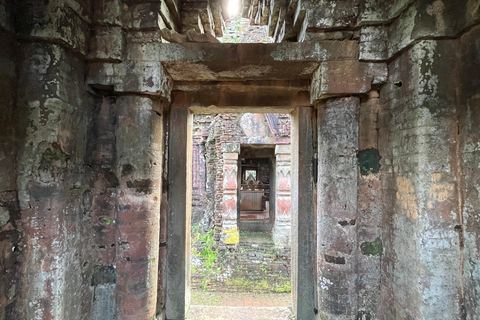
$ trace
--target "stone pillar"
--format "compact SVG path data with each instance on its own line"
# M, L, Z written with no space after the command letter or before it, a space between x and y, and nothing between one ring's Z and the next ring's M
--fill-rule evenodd
M356 270L357 226L357 159L358 137L358 116L360 104L360 99L355 97L329 99L325 105L320 105L318 110L318 178L317 225L317 262L319 307L320 319L355 319L357 302L356 283L357 279Z
M273 231L273 238L274 242L277 247L291 247L291 156L290 145L277 145L275 149L276 159L276 168L275 172L276 176L275 193L275 219Z
M223 161L223 187L222 210L222 236L221 241L227 245L234 245L239 243L239 234L237 226L237 182L238 160L238 156L240 152L240 148L239 144L230 143L222 145Z
M116 260L117 286L117 320L151 320L155 315L156 309L157 282L159 235L159 218L161 193L162 149L163 142L162 129L162 120L158 113L158 104L150 98L135 96L123 96L117 99L116 160L117 177L119 182L117 206L116 235L117 256Z
M192 116L188 108L172 108L170 114L170 131L168 163L168 209L166 281L166 318L174 320L185 319L189 305L190 295L190 271L189 264L186 259L190 258L190 224L191 204L192 148Z
M315 221L314 200L314 179L313 160L314 156L313 139L313 110L309 107L298 107L292 115L291 153L292 157L292 183L291 194L292 204L291 208L292 226L291 256L292 282L292 293L293 311L297 320L315 320L315 304L314 300L315 288L315 258L314 241L315 233L314 225Z
M5 248L1 245L0 271L11 263L8 258L4 259L7 248L13 258L22 255L14 269L22 281L16 284L20 303L17 309L20 314L7 311L7 319L66 319L79 320L82 315L89 316L92 296L90 289L94 250L94 231L89 214L92 207L92 170L86 165L88 158L87 141L92 142L97 138L90 136L87 129L92 121L91 112L93 105L84 89L84 62L60 46L43 41L38 43L24 43L18 52L19 74L18 88L15 109L16 114L17 164L9 169L17 171L17 177L10 182L4 180L0 182L2 189L0 203L0 210L9 209L9 228L14 219L22 219L19 224L22 235L16 235L13 231L5 238L0 234L0 241L3 245L11 237L20 237L22 246ZM12 202L17 202L14 195L5 195L4 182L6 186L15 189L12 184L16 182L18 193L18 207L14 207ZM13 155L5 148L1 148L0 158ZM2 147L7 147L8 137L0 136ZM0 319L2 306L7 300L0 294ZM34 9L43 9L42 3ZM2 282L1 291L7 283ZM12 288L10 294L16 293Z
M358 292L358 315L377 319L381 313L380 293L379 289L381 280L382 234L382 204L380 200L382 196L382 175L380 161L384 155L380 155L378 143L379 139L379 127L380 107L378 91L372 90L369 94L369 99L361 105L359 122L358 181L357 210L358 218L356 222L357 228L357 268L358 280L357 284Z

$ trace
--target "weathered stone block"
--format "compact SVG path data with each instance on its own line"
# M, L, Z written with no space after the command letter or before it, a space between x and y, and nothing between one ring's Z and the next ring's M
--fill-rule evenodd
M364 0L359 2L359 14L357 23L358 25L381 24L388 20L387 3L383 0Z
M354 0L343 0L339 1L329 0L319 0L321 1L307 3L311 11L308 17L308 28L313 28L324 29L344 27L355 27L358 14L358 2Z
M454 174L450 167L454 162L458 129L455 117L456 112L454 87L451 81L456 69L455 57L459 46L455 40L445 41L431 41L420 41L390 64L389 83L382 91L381 96L382 101L391 114L387 125L390 132L389 143L392 154L392 173L390 178L392 197L390 207L393 211L393 216L384 227L395 230L394 234L386 233L382 239L384 251L384 270L394 270L383 280L384 288L396 306L395 311L399 317L415 317L421 319L431 319L440 317L459 318L461 313L458 302L461 252L460 239L455 228L460 219ZM413 272L411 265L417 266Z
M124 4L124 9L122 13L121 19L123 27L132 30L144 30L153 29L158 30L159 22L159 14L161 11L161 6L162 6L160 1L156 1L154 2L150 2L133 4L129 6Z
M277 155L281 155L286 154L290 155L291 151L291 147L290 144L286 144L284 145L276 145L275 148L275 154Z
M230 153L237 154L236 158L234 155L231 155L235 157L232 159L237 159L240 152L240 144L236 143L223 143L222 146L222 153Z
M355 220L357 216L357 177L356 154L358 146L358 114L360 106L359 98L349 97L328 100L325 105L319 106L318 119L318 151L318 195L317 206L320 213L317 218L317 235L318 239L317 254L318 260L317 270L320 280L318 284L319 300L319 307L325 317L330 318L336 317L346 319L356 316L357 309L356 282L356 229L354 225L349 223L345 225L339 222L346 220Z
M125 36L121 28L122 27L113 27L95 26L95 36L91 39L90 52L88 56L90 59L99 60L105 60L110 61L115 60L120 61L122 57L124 45L125 39L124 41Z
M480 70L480 29L477 27L461 37L461 47L460 70L459 76L462 81L460 97L461 103L460 134L464 137L460 141L460 150L462 173L465 189L463 209L463 224L457 227L459 233L463 232L465 261L463 273L466 312L470 318L480 317L480 302L477 298L480 292L480 256L479 252L480 226L478 218L478 209L480 205L480 168L479 164L480 154L480 132L477 127L480 122L480 80L476 76L472 77L472 70Z
M105 283L107 284L102 284L95 287L95 299L92 306L92 315L94 319L114 320L117 319L116 314L116 291L115 293L116 285L113 283Z
M161 5L159 15L160 15L159 20L159 26L161 30L163 28L162 23L164 24L166 28L179 32L180 30L179 14L178 10L174 7L173 12L170 8L174 3L174 1L161 1ZM169 8L169 4L171 4L170 6Z
M182 5L182 28L183 32L193 28L194 30L199 31L197 27L198 21L196 17L198 15L199 19L204 31L210 33L215 36L215 24L212 13L209 1L197 1L193 2L188 2Z
M45 3L32 0L18 2L15 19L15 28L21 34L31 37L37 37L44 40L56 42L60 42L78 52L86 54L87 50L89 33L89 23L81 13L81 6L77 6L79 3L75 1L65 3L59 0L52 0Z
M116 100L117 119L116 124L116 172L119 182L119 194L117 200L118 211L116 225L116 239L120 246L117 250L116 264L117 268L117 317L127 319L150 319L155 315L155 311L157 286L157 269L153 266L158 266L159 242L159 217L161 189L161 179L163 135L162 118L156 111L160 109L154 105L159 103L147 97L131 96L122 96ZM134 309L130 308L132 304L137 305Z
M9 220L10 220L10 216L9 211L8 209L4 207L0 207L0 228L1 228L5 225L6 225Z
M204 33L204 29L200 16L199 12L196 10L184 11L182 10L181 14L181 18L182 24L181 29L182 33L184 33L188 30L192 29L200 33Z
M408 8L408 6L415 2L417 0L393 0L390 6L387 6L387 10L388 18L391 19L399 16L404 10Z
M360 41L359 48L360 53L359 60L372 60L374 61L385 60L388 58L388 40L387 27L381 26L366 26L361 29Z
M136 92L157 95L170 101L170 94L173 83L160 62L146 62L100 63L89 63L89 74L88 83L93 86L106 87L113 87L116 92Z
M408 7L390 27L389 36L389 46L388 53L390 58L398 52L411 44L416 40L428 37L442 37L446 36L453 37L457 35L462 30L471 26L480 21L480 9L477 2L471 0L468 5L458 5L458 2L454 0L439 0L433 1L421 0Z
M117 26L121 26L121 17L123 9L123 5L121 0L95 0L94 3L94 12L93 17L94 23L104 25Z
M315 72L313 76L311 88L311 102L337 95L348 95L353 94L366 93L370 91L373 84L378 84L386 82L387 72L387 65L382 63L365 63L354 61L330 61L326 62L322 62L320 66Z

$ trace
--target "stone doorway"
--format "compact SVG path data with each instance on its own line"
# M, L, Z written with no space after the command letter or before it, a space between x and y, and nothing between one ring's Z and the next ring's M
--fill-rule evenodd
M238 223L239 229L244 231L271 232L274 219L274 200L272 193L276 191L275 184L270 183L274 180L273 160L274 152L273 148L260 149L270 156L263 158L247 158L241 154L246 150L242 147L239 164L239 173L240 177L238 186L239 190L239 207Z
M189 258L191 254L191 236L190 232L192 188L192 150L193 140L192 131L194 114L202 113L200 108L192 108L172 107L170 117L170 126L175 128L170 137L170 146L176 146L169 151L169 204L168 229L169 245L177 249L168 251L166 272L167 290L166 313L167 319L185 319L191 299L191 267ZM315 116L311 107L297 107L289 109L292 117L292 137L291 202L292 250L292 275L291 279L292 301L292 310L298 319L313 319L315 307L314 302L314 246L310 240L313 236L314 214L312 197L313 191L313 123ZM235 168L233 192L230 196L237 195L238 163L239 148L225 145L224 159L232 161L231 165ZM272 110L272 108L257 108L247 108L247 112L258 113L264 113ZM229 159L231 154L236 154L236 159ZM233 201L236 213L237 202ZM285 107L279 110L285 113ZM235 214L232 218L237 222ZM235 230L232 234L239 231Z
M191 251L190 261L192 305L223 306L252 306L263 300L268 300L271 306L291 307L291 269L290 265L291 247L291 219L290 114L260 114L246 113L238 114L195 115L193 121Z

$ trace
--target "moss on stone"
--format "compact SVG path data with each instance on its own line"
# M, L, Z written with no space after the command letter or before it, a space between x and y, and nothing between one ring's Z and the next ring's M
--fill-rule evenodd
M68 155L62 151L62 150L58 144L55 143L43 153L40 162L39 169L42 170L47 170L52 167L54 163L58 161L62 164L65 164L68 158Z
M382 253L383 249L382 241L381 241L380 237L378 237L372 242L366 242L362 243L360 247L363 255L379 255Z
M381 166L380 163L381 157L379 151L374 148L369 149L361 150L358 153L358 159L360 170L361 175L367 175L371 173L378 173Z

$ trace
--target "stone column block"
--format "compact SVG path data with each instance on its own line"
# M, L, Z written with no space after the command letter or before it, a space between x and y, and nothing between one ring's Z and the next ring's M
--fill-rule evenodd
M292 115L292 133L291 137L292 155L292 205L291 209L292 223L291 259L292 277L292 296L293 304L292 308L297 319L308 320L316 319L315 311L316 305L314 300L316 279L315 270L315 256L314 243L310 240L315 237L315 230L314 225L315 221L314 200L314 176L313 159L314 155L312 117L314 113L311 107L298 107Z
M157 282L159 235L159 222L161 190L162 152L163 141L162 130L162 119L156 112L155 102L149 98L136 96L123 96L118 99L116 105L117 114L116 143L116 168L119 184L118 193L116 230L117 250L116 266L117 276L117 319L128 320L150 320L155 316L156 310Z
M313 75L311 89L311 100L312 104L316 101L335 96L343 96L351 94L363 94L368 93L371 89L373 84L381 84L386 82L388 73L387 67L387 63L372 63L353 61L323 61Z
M292 204L291 193L291 160L290 145L277 145L275 150L276 158L276 167L275 206L275 221L273 229L273 238L276 245L280 247L291 246L291 208Z
M192 156L191 152L192 142L192 116L187 108L171 108L169 128L176 128L169 133L168 186L167 244L166 275L166 319L185 319L189 304L190 296L190 268L187 260L190 256L191 202L191 190L192 184L191 180Z
M357 210L357 160L358 138L358 123L360 104L360 99L355 97L329 99L324 106L320 106L318 112L318 156L317 243L318 303L320 315L327 319L353 319L357 316L356 304L357 298L356 252L357 232L356 228Z
M223 209L222 214L222 230L223 234L222 239L225 244L238 244L239 240L239 234L237 226L237 203L238 199L237 194L237 183L238 161L239 152L223 152L223 192L222 205ZM222 151L239 151L239 144L226 144L222 146Z

